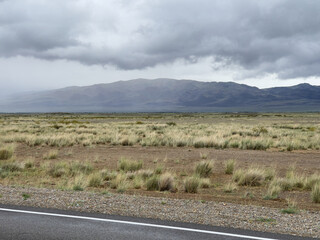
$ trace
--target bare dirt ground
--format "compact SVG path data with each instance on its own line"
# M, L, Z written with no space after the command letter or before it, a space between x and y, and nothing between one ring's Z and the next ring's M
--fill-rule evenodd
M287 205L286 198L292 198L296 200L298 204L298 208L314 211L320 211L320 205L311 202L310 192L306 191L293 191L281 193L280 199L274 200L263 200L267 187L241 187L236 191L228 194L223 191L223 185L231 180L232 176L224 174L224 164L229 159L235 159L237 163L237 168L246 168L250 166L267 167L271 167L275 168L280 176L284 176L290 166L295 165L298 173L309 175L316 172L320 172L320 151L313 150L308 151L278 152L270 150L266 151L240 150L229 149L221 150L205 148L200 149L185 147L181 148L169 147L116 146L104 145L97 145L88 147L80 146L57 148L53 148L45 146L31 147L21 144L16 147L15 154L18 161L22 161L30 157L37 162L50 161L90 161L95 167L116 170L119 157L124 157L135 160L143 160L143 169L154 169L158 166L162 166L167 170L179 177L181 182L185 175L192 175L196 163L202 160L200 155L203 154L207 155L207 159L213 159L215 162L213 174L210 178L213 186L207 189L202 189L196 194L189 194L185 193L180 189L175 193L147 191L143 189L131 189L126 191L127 194L172 198L191 199L206 201L228 202L249 205L267 206L277 208L285 208ZM58 150L58 158L51 160L44 160L43 155L53 149ZM21 186L29 183L21 182ZM48 184L48 188L55 187ZM99 190L104 191L103 187Z

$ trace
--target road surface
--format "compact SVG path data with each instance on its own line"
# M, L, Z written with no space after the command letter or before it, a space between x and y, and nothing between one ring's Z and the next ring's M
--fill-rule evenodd
M0 205L0 240L13 239L87 239L115 239L120 240L141 239L175 239L183 240L200 239L231 240L251 239L260 240L271 240L275 239L288 240L306 240L312 238L293 237L295 236L241 230L230 228L216 227L185 223L179 223L166 221L129 217L104 215L104 214L83 213L79 212L37 208Z

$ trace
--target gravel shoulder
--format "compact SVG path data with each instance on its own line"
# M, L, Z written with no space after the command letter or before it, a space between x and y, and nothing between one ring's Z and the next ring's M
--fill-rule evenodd
M96 212L108 214L139 217L201 224L236 228L252 230L296 235L309 237L320 238L320 215L318 211L308 211L302 210L297 214L282 214L279 209L266 207L243 205L231 203L207 201L206 202L194 200L151 197L121 194L108 193L104 194L99 193L66 191L51 189L12 187L0 185L0 203L16 205L79 211L88 212ZM23 195L26 192L30 197L24 200Z

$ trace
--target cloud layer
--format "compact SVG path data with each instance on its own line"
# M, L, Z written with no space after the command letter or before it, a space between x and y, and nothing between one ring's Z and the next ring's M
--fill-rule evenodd
M18 56L23 56L49 60L61 59L80 62L89 65L112 65L124 70L142 69L181 60L192 63L211 56L213 69L222 69L230 67L242 69L240 78L263 76L267 74L274 74L283 79L320 76L320 1L316 0L242 0L198 0L160 0L156 1L138 0L108 1L100 0L57 0L53 1L37 0L1 0L0 5L0 57L6 58Z

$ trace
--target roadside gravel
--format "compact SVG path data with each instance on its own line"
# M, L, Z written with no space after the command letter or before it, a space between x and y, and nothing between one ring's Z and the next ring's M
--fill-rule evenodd
M283 233L301 236L307 236L316 238L320 238L320 213L317 211L301 211L297 214L282 214L279 209L256 206L248 206L230 203L218 202L207 202L192 200L161 198L109 193L105 194L88 192L80 192L33 188L11 187L0 185L0 203L48 208L64 209L88 212L98 212L107 214L131 216L194 223L237 228L269 232ZM30 198L24 200L22 193L30 194Z

